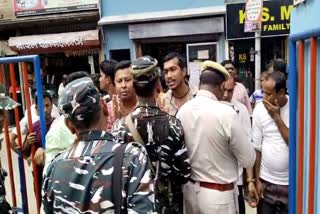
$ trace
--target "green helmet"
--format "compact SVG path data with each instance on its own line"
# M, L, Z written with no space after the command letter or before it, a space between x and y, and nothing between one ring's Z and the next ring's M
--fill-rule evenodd
M151 81L158 77L159 77L159 71L157 67L158 63L157 60L149 56L143 56L133 61L129 69L133 76L134 81L139 84L146 84Z

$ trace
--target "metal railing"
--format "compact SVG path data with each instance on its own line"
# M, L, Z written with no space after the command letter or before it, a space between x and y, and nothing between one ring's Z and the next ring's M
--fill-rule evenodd
M42 145L43 149L45 149L45 139L46 127L44 111L43 106L43 99L42 82L40 68L40 60L38 55L31 55L27 56L23 56L0 58L0 64L9 64L10 77L13 99L17 101L17 94L16 77L14 67L14 63L22 63L22 77L25 90L23 96L25 96L28 122L28 129L29 133L33 132L32 127L31 102L29 90L28 73L28 68L27 63L33 63L34 71L36 82L38 107L39 111ZM20 119L19 110L16 108L14 112L15 123L17 131L18 149L18 158L20 181L20 189L22 201L22 208L18 208L16 197L16 193L14 179L14 175L12 163L12 158L11 154L8 121L7 117L4 118L5 141L6 142L8 162L10 182L10 187L12 194L12 201L13 209L17 211L22 210L23 213L40 213L41 200L38 200L42 190L38 189L38 185L34 185L37 207L37 211L29 211L28 204L27 189L26 180L24 163L22 151L23 145L21 137L20 123ZM33 174L34 184L39 183L37 173L36 164L34 160L35 149L35 145L32 145L31 149L31 153L33 170ZM0 83L4 83L3 74L4 74L1 65L0 67Z
M289 132L290 136L289 149L289 214L311 214L315 213L316 161L316 141L317 132L316 128L317 108L317 62L318 51L317 48L317 40L320 36L320 28L301 33L290 35L290 66L289 77L290 85L289 89L290 99L290 127ZM309 157L308 161L309 171L309 176L304 174L305 146L309 146ZM305 84L306 76L307 72L305 68L306 63L310 63L310 84ZM306 41L310 43L310 61L306 61ZM305 93L310 92L310 101L306 100ZM307 204L304 204L304 194L307 194L308 199ZM307 189L304 185L306 175L309 178L305 181L309 184ZM309 112L310 116L310 121L306 120L305 115ZM305 142L305 136L308 135L310 140ZM309 126L308 130L304 129ZM307 213L303 211L307 209ZM306 101L308 102L306 106Z

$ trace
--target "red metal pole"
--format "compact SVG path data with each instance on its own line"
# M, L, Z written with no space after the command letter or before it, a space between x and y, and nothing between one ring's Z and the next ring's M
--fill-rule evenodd
M305 41L301 40L299 41L298 54L299 65L298 72L298 103L299 109L298 122L299 126L298 137L298 176L297 181L298 179L297 200L297 214L303 214L303 186L304 176L303 178L304 170L304 115L305 111L304 106L304 102L305 98L304 91L305 83L304 85L305 79L305 68L304 70L305 62L305 58L304 53L305 47L304 42Z
M12 199L12 203L13 207L17 207L16 198L15 184L14 182L13 169L12 158L10 146L9 130L8 125L8 118L6 112L4 112L4 125L5 135L6 151L8 160L9 174L11 191ZM4 83L3 76L3 72L1 64L0 67L0 83L2 84ZM3 128L1 127L0 127L1 129Z
M314 197L315 189L315 178L316 158L315 160L316 152L316 111L317 89L317 72L316 74L317 68L317 39L315 38L311 38L310 46L312 47L310 48L311 54L311 70L310 91L310 95L311 99L310 100L310 143L309 166L309 180L308 203L308 214L313 214L315 209Z
M32 124L31 105L31 103L29 91L28 74L28 70L27 63L23 61L22 65L23 77L24 85L25 91L24 89L25 94L27 111L28 117L28 127L29 133L33 133ZM38 201L39 197L40 199L41 191L38 187L38 173L36 165L34 158L35 152L35 145L33 144L31 148L31 153L33 170L34 174L33 179L34 177L34 185L36 197L37 211L37 213L41 213L40 212L41 201Z
M22 154L22 150L23 146L22 143L20 125L19 112L17 108L14 109L15 120L17 132L18 145L19 147L21 158L23 158ZM16 85L16 81L14 68L14 64L9 64L10 76L12 89L13 99L17 101ZM25 194L26 200L27 203L25 204L26 208L26 212L29 213L28 210L28 199L27 194ZM23 181L24 183L25 192L27 193L27 189L25 176ZM25 173L24 170L24 166L23 169L23 173ZM22 183L21 185L23 185Z

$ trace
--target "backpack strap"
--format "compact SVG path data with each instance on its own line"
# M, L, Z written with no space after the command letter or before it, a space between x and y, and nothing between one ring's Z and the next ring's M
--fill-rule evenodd
M127 126L129 130L133 137L134 141L135 141L145 146L145 143L142 138L138 131L135 127L133 123L132 116L133 115L129 114L125 117L125 123ZM152 173L156 176L156 173L153 166L152 165L152 161L151 163L150 157L151 156L147 155L148 159L149 167Z
M127 144L128 143L122 143L115 151L113 162L114 172L113 170L112 179L112 197L114 205L114 213L116 214L120 214L124 212L121 212L122 202L122 165L125 151Z
M145 144L141 136L135 127L133 123L132 117L131 114L128 114L125 118L125 123L127 126L129 130L133 137L134 141L135 141L143 145Z
M135 141L143 145L145 145L145 143L142 138L138 131L135 127L133 123L132 116L133 115L129 114L125 117L125 123L133 137L134 141ZM161 183L158 178L159 176L160 163L159 159L156 163L156 168L153 167L149 155L147 155L148 159L148 166L154 176L154 184L161 192L165 188L164 184ZM170 183L168 186L169 197L170 205L172 201L172 188ZM155 195L157 194L156 190L157 188L154 189Z

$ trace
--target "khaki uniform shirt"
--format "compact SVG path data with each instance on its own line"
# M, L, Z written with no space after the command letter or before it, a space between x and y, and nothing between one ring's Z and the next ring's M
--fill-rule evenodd
M181 122L184 129L185 137L185 141L190 158L191 172L191 178L196 181L225 184L237 181L238 177L238 161L242 167L249 168L253 166L255 161L255 151L251 143L248 133L244 132L240 120L235 110L231 107L218 101L214 94L205 90L199 90L197 96L180 108L177 117Z

